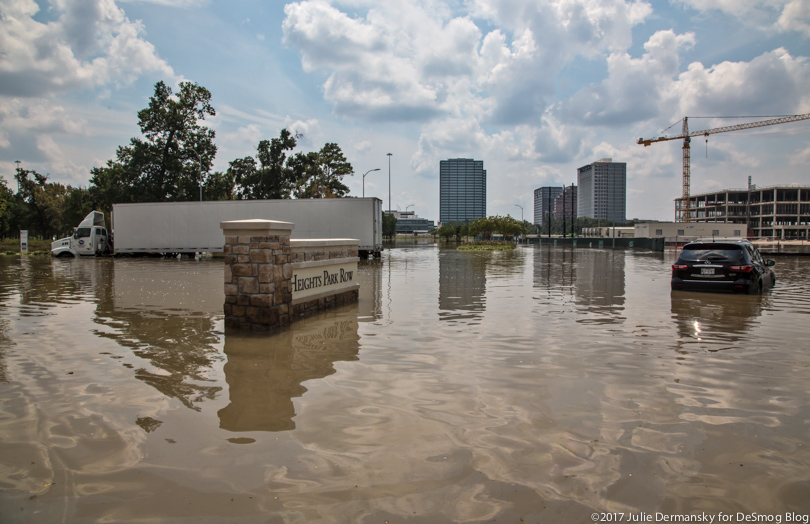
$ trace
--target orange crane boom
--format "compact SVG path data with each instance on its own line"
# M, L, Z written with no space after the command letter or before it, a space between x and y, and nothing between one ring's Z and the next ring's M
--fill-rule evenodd
M682 133L675 136L665 136L647 139L639 138L637 143L646 147L656 142L683 139L683 184L682 207L682 221L691 222L691 215L688 209L690 192L690 144L692 136L706 136L721 133L767 126L803 120L810 119L810 114L799 114L786 116L765 120L705 130L690 132L688 128L688 117L684 117Z

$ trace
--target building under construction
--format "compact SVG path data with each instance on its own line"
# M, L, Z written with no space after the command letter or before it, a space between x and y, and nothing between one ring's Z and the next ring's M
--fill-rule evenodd
M675 222L706 222L747 224L748 236L756 238L810 239L810 186L788 185L765 187L752 186L748 189L726 189L714 192L690 195L687 207L682 197L675 200Z

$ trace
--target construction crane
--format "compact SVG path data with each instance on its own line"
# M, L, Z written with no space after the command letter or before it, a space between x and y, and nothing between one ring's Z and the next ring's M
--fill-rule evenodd
M683 187L682 210L682 221L687 222L691 221L689 209L690 183L690 144L692 136L706 136L721 133L767 126L803 120L810 119L810 114L800 114L747 123L699 131L690 132L688 128L688 117L684 117L682 133L676 136L665 136L647 139L639 138L637 143L646 147L656 142L683 139Z

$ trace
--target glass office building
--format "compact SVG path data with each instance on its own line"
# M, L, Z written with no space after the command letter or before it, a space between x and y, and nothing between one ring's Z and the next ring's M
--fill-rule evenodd
M456 222L468 222L480 218L486 217L486 171L483 167L483 161L459 158L440 161L440 224L446 224Z
M578 169L578 175L577 216L606 220L616 223L626 223L626 163L614 163L611 158L605 158Z

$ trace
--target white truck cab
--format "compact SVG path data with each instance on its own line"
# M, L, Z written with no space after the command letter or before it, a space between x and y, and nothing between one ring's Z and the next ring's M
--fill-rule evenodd
M51 255L55 257L66 257L97 256L103 254L106 250L108 246L108 239L104 216L100 211L93 211L84 218L84 219L74 231L73 236L54 241L51 246Z

